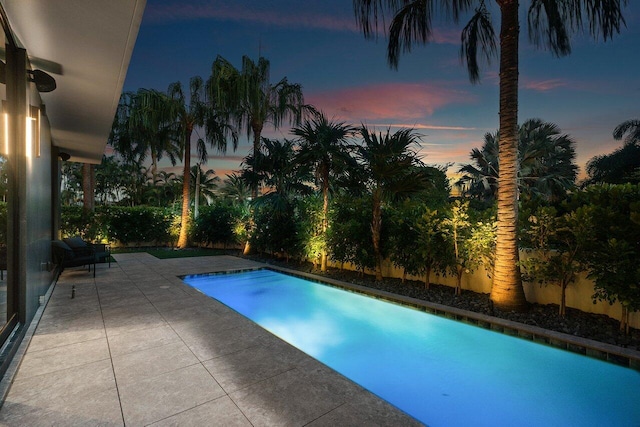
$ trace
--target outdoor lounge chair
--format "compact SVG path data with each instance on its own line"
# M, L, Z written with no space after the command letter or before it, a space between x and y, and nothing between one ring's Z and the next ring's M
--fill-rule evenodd
M84 254L87 250L87 248L93 249L96 259L96 263L108 262L110 269L111 263L111 257L110 246L106 244L100 243L94 243L86 242L79 237L74 237L70 238L64 238L63 241L73 250L76 255L80 255Z
M63 240L52 240L52 255L53 261L60 269L58 274L61 274L64 269L68 267L89 266L89 272L92 264L94 268L93 274L95 278L96 270L95 266L97 259L96 252L93 246L87 244L80 238L72 238Z

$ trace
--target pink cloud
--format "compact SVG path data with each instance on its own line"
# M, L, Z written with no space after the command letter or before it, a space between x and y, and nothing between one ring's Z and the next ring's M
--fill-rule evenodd
M354 18L349 15L341 16L336 16L319 13L302 13L298 8L287 13L266 8L262 5L253 7L240 5L235 2L227 2L215 1L196 4L171 4L152 6L148 7L144 19L150 22L160 23L184 20L207 19L227 20L239 22L252 22L282 27L326 29L333 31L343 31L360 32Z
M460 131L475 130L478 129L473 127L451 126L431 125L427 124L413 123L393 123L385 124L371 123L370 126L382 128L408 128L428 130L447 130Z
M545 92L553 90L560 87L564 87L568 85L566 81L562 79L556 79L538 80L524 79L524 88L535 91L541 92Z
M161 5L149 5L145 12L145 21L159 23L176 21L200 19L209 19L226 20L238 22L251 22L280 27L297 28L307 28L360 33L361 29L358 26L350 8L346 9L347 14L339 10L332 14L312 9L308 4L301 2L294 2L288 11L275 11L259 2L252 4L240 4L236 2L214 1L203 1L197 4L191 4L173 3ZM460 44L460 30L455 28L437 27L432 30L432 42L438 44ZM384 37L389 30L380 25L377 32L378 36Z
M309 94L305 97L307 102L324 111L328 116L355 122L388 119L407 121L422 119L433 114L436 110L452 104L464 104L473 102L474 98L464 91L449 89L442 85L417 83L384 83L380 84L348 88Z

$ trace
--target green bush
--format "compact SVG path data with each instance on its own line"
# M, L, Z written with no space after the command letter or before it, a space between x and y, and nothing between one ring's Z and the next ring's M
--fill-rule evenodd
M223 244L224 246L236 244L238 241L234 229L242 214L241 208L226 202L218 201L210 206L201 207L198 218L194 222L192 233L194 242L205 244Z
M328 251L332 260L339 262L351 262L361 270L375 268L375 258L372 241L371 221L372 213L372 204L371 197L362 197L342 196L334 200L330 213L330 224L327 239ZM387 231L389 227L383 226L381 240L381 248L384 256L386 256L388 244ZM387 213L383 211L383 224L388 224L386 217Z
M118 241L124 244L148 242L153 242L157 244L172 243L177 240L177 236L175 224L179 222L179 218L169 209L143 206L131 207L103 206L96 208L95 212L87 212L78 206L64 206L61 210L61 233L63 237L74 236L81 236L84 240L96 241L105 239L112 242Z
M292 257L296 258L301 256L303 251L303 244L300 237L299 228L299 216L294 204L289 201L278 197L269 195L263 197L260 203L256 204L253 211L254 227L251 237L251 244L254 249L261 252L265 252L273 254L280 253L288 258Z
M100 213L105 229L108 241L118 241L124 244L146 242L169 243L173 244L175 242L172 230L174 224L175 216L171 210L166 208L158 208L145 206L127 207L108 206L101 209Z
M94 212L84 210L82 206L63 206L61 209L61 220L60 225L62 237L68 237L79 236L88 241L98 241L105 236L103 223L97 218L101 217Z

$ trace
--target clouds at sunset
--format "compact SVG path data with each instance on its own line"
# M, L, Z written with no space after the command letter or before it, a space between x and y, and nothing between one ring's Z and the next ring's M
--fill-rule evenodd
M558 88L564 87L568 86L568 82L562 79L554 79L538 80L526 79L523 83L524 88L527 89L540 92L546 92L554 90Z
M320 93L310 93L305 97L306 101L324 111L327 116L357 123L360 122L388 120L399 121L420 121L432 115L437 109L454 104L458 105L471 103L475 100L466 92L430 83L382 83L378 84L324 91Z
M256 23L268 26L295 29L312 29L332 31L361 33L357 24L350 3L345 7L334 7L329 3L323 7L310 3L306 3L303 9L293 3L291 8L275 10L271 8L269 3L261 0L233 1L210 0L187 3L180 1L161 4L148 4L145 14L145 22L160 23L191 20L210 19L243 23ZM432 31L432 43L441 44L460 44L460 33L458 29L434 27ZM377 33L382 39L385 35L386 29L381 23Z

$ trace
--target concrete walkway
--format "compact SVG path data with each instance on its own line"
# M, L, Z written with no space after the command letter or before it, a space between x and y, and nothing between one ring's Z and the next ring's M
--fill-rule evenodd
M96 279L84 269L71 269L64 272L54 290L31 340L17 372L0 412L0 425L19 426L165 425L186 426L330 426L419 425L415 420L218 302L186 285L176 276L257 267L261 264L229 256L160 260L145 253L115 255L118 263L99 265ZM74 286L76 298L70 299Z

